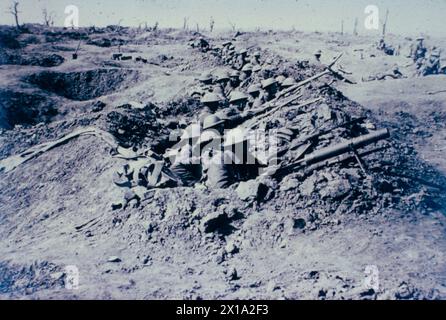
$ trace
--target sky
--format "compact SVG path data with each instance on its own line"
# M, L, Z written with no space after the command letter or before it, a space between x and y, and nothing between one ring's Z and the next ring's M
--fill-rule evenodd
M446 36L446 0L20 0L20 22L43 22L42 9L55 12L55 25L63 25L66 17L65 6L74 5L79 8L79 26L104 26L118 23L128 26L137 26L146 22L151 26L158 22L160 27L169 27L182 28L186 16L190 28L195 30L197 23L201 29L208 28L211 16L215 21L215 29L227 29L234 25L239 29L247 31L259 28L263 30L275 29L280 30L325 31L340 31L343 19L345 32L353 32L355 19L358 19L358 31L362 34L379 34L380 31L365 29L364 22L367 16L364 11L368 5L375 5L379 10L381 24L388 8L389 12L388 31L396 34L411 35L427 34L433 36ZM13 24L13 16L7 12L11 0L2 0L0 4L0 24Z

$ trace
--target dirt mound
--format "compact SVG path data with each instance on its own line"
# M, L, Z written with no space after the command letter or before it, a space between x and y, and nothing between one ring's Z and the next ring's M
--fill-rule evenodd
M25 53L19 54L4 51L0 51L0 65L21 65L25 66L28 65L32 66L51 67L59 66L64 62L64 58L62 56L55 54L36 54L38 53L30 54Z
M0 89L0 128L6 129L10 129L18 124L32 125L41 122L46 122L56 115L57 111L54 107L54 103L48 96L34 93L19 92L6 89Z
M97 69L80 72L73 72L69 73L53 72L48 71L32 75L25 80L35 85L44 90L49 91L73 100L82 101L90 100L105 95L110 94L122 88L127 84L136 82L138 78L139 73L136 71L116 69Z
M117 38L111 38L113 39L107 38L94 38L96 39L91 39L87 41L87 45L92 45L97 46L103 48L108 48L114 46L121 46L125 44L126 42L125 40Z
M272 184L275 195L266 206L270 209L288 213L296 220L300 221L303 230L318 230L320 226L341 223L355 215L359 218L381 214L385 215L392 210L398 210L405 213L417 210L427 214L435 211L446 212L446 198L444 194L446 177L420 159L414 150L402 137L401 128L397 124L383 123L379 125L391 129L392 144L381 142L370 148L362 150L366 153L370 150L379 150L362 158L365 171L361 169L354 156L342 161L323 162L320 166L312 166L296 172L289 172L279 181L279 185ZM298 110L290 110L275 114L266 121L265 128L284 127L298 128L301 135L310 134L322 128L334 128L339 123L348 123L351 119L368 117L365 123L339 128L319 137L311 150L317 151L324 147L336 144L376 130L379 122L361 106L345 97L342 93L326 83L329 79L312 83L303 95L309 98L316 96L324 97L325 103Z
M51 43L58 42L62 42L68 40L77 40L75 41L84 40L88 40L88 35L80 29L78 30L80 31L68 29L62 28L64 29L57 29L57 28L53 31L48 31L41 32L45 39L45 42Z
M17 39L18 33L15 31L10 29L6 29L6 30L2 28L0 31L0 48L17 49L21 48L20 42Z

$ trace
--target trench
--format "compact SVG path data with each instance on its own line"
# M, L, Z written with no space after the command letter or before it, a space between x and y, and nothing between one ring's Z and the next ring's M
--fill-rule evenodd
M139 72L131 70L113 69L96 69L84 71L64 73L52 71L46 71L29 76L24 80L37 86L41 89L46 91L51 92L69 99L77 101L86 101L110 94L138 81Z

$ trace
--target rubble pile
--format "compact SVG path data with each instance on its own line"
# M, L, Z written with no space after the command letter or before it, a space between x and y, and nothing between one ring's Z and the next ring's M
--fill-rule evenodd
M163 136L168 135L168 131L161 126L160 122L158 122L157 115L155 111L156 106L152 104L144 105L130 103L125 105L120 106L114 111L107 113L105 122L105 126L108 132L112 133L119 141L126 148L149 146L157 143Z
M195 99L188 97L181 97L173 101L169 102L159 110L160 116L163 117L175 117L179 118L192 119L195 114L200 111L202 107L200 103Z
M417 209L427 213L441 209L445 205L444 187L446 180L433 169L417 159L416 153L398 138L397 128L391 128L393 143L381 142L372 148L364 150L378 149L378 152L370 154L363 158L363 164L366 168L364 173L353 156L341 163L297 172L291 172L278 183L269 184L274 190L275 195L264 207L279 212L289 213L296 219L303 219L306 229L315 230L322 224L338 224L344 219L351 219L352 215L387 215L390 209L405 212ZM325 84L315 84L304 94L305 99L317 96L323 96L326 102L303 111L288 110L265 119L264 128L273 128L290 127L305 136L318 130L336 127L340 123L348 123L353 118L368 117L363 123L336 129L319 137L314 151L347 140L377 129L376 123L371 115L367 114L361 106L345 98L342 93ZM425 182L421 177L427 178Z

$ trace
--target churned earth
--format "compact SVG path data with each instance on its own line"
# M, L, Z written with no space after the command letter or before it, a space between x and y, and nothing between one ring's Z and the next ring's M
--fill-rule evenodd
M127 162L110 156L110 146L95 137L80 137L49 151L9 172L0 172L0 298L6 299L446 299L445 177L446 123L445 97L446 75L415 78L407 54L409 39L390 35L389 43L402 45L401 57L386 56L374 48L375 38L323 33L247 32L236 38L235 45L243 49L256 45L265 56L271 57L285 69L299 60L310 60L313 52L320 47L327 62L340 53L344 53L339 65L356 84L349 84L327 77L309 85L302 91L305 98L323 97L326 103L314 106L295 116L292 108L271 116L268 123L276 126L293 124L305 132L310 118L329 127L337 120L366 116L376 128L390 128L392 138L384 144L389 149L365 158L370 171L364 175L353 161L307 172L291 172L280 180L257 180L236 184L225 190L206 190L201 187L150 190L138 208L112 210L111 204L122 197L122 191L112 183L113 173ZM1 27L0 50L0 159L5 159L36 145L57 139L81 127L94 126L114 133L122 143L134 143L161 150L172 129L182 122L189 123L202 107L187 98L188 90L202 72L224 68L217 58L189 47L187 43L198 35L180 30L141 31L122 28L67 30L28 26L28 33L18 34L9 27ZM397 62L408 79L362 82L362 78L386 70ZM320 143L326 145L350 136L358 128L345 128L325 136ZM78 269L79 288L70 289L68 265ZM205 34L212 45L233 37L229 34ZM311 67L305 70L293 69L294 75L306 78L318 72ZM119 51L134 58L128 61L113 61L110 56ZM433 44L446 50L445 39L427 39ZM132 100L146 105L142 110L126 106ZM77 61L71 58L82 39ZM147 59L147 63L135 62L137 55ZM122 133L122 128L133 128L130 134Z

